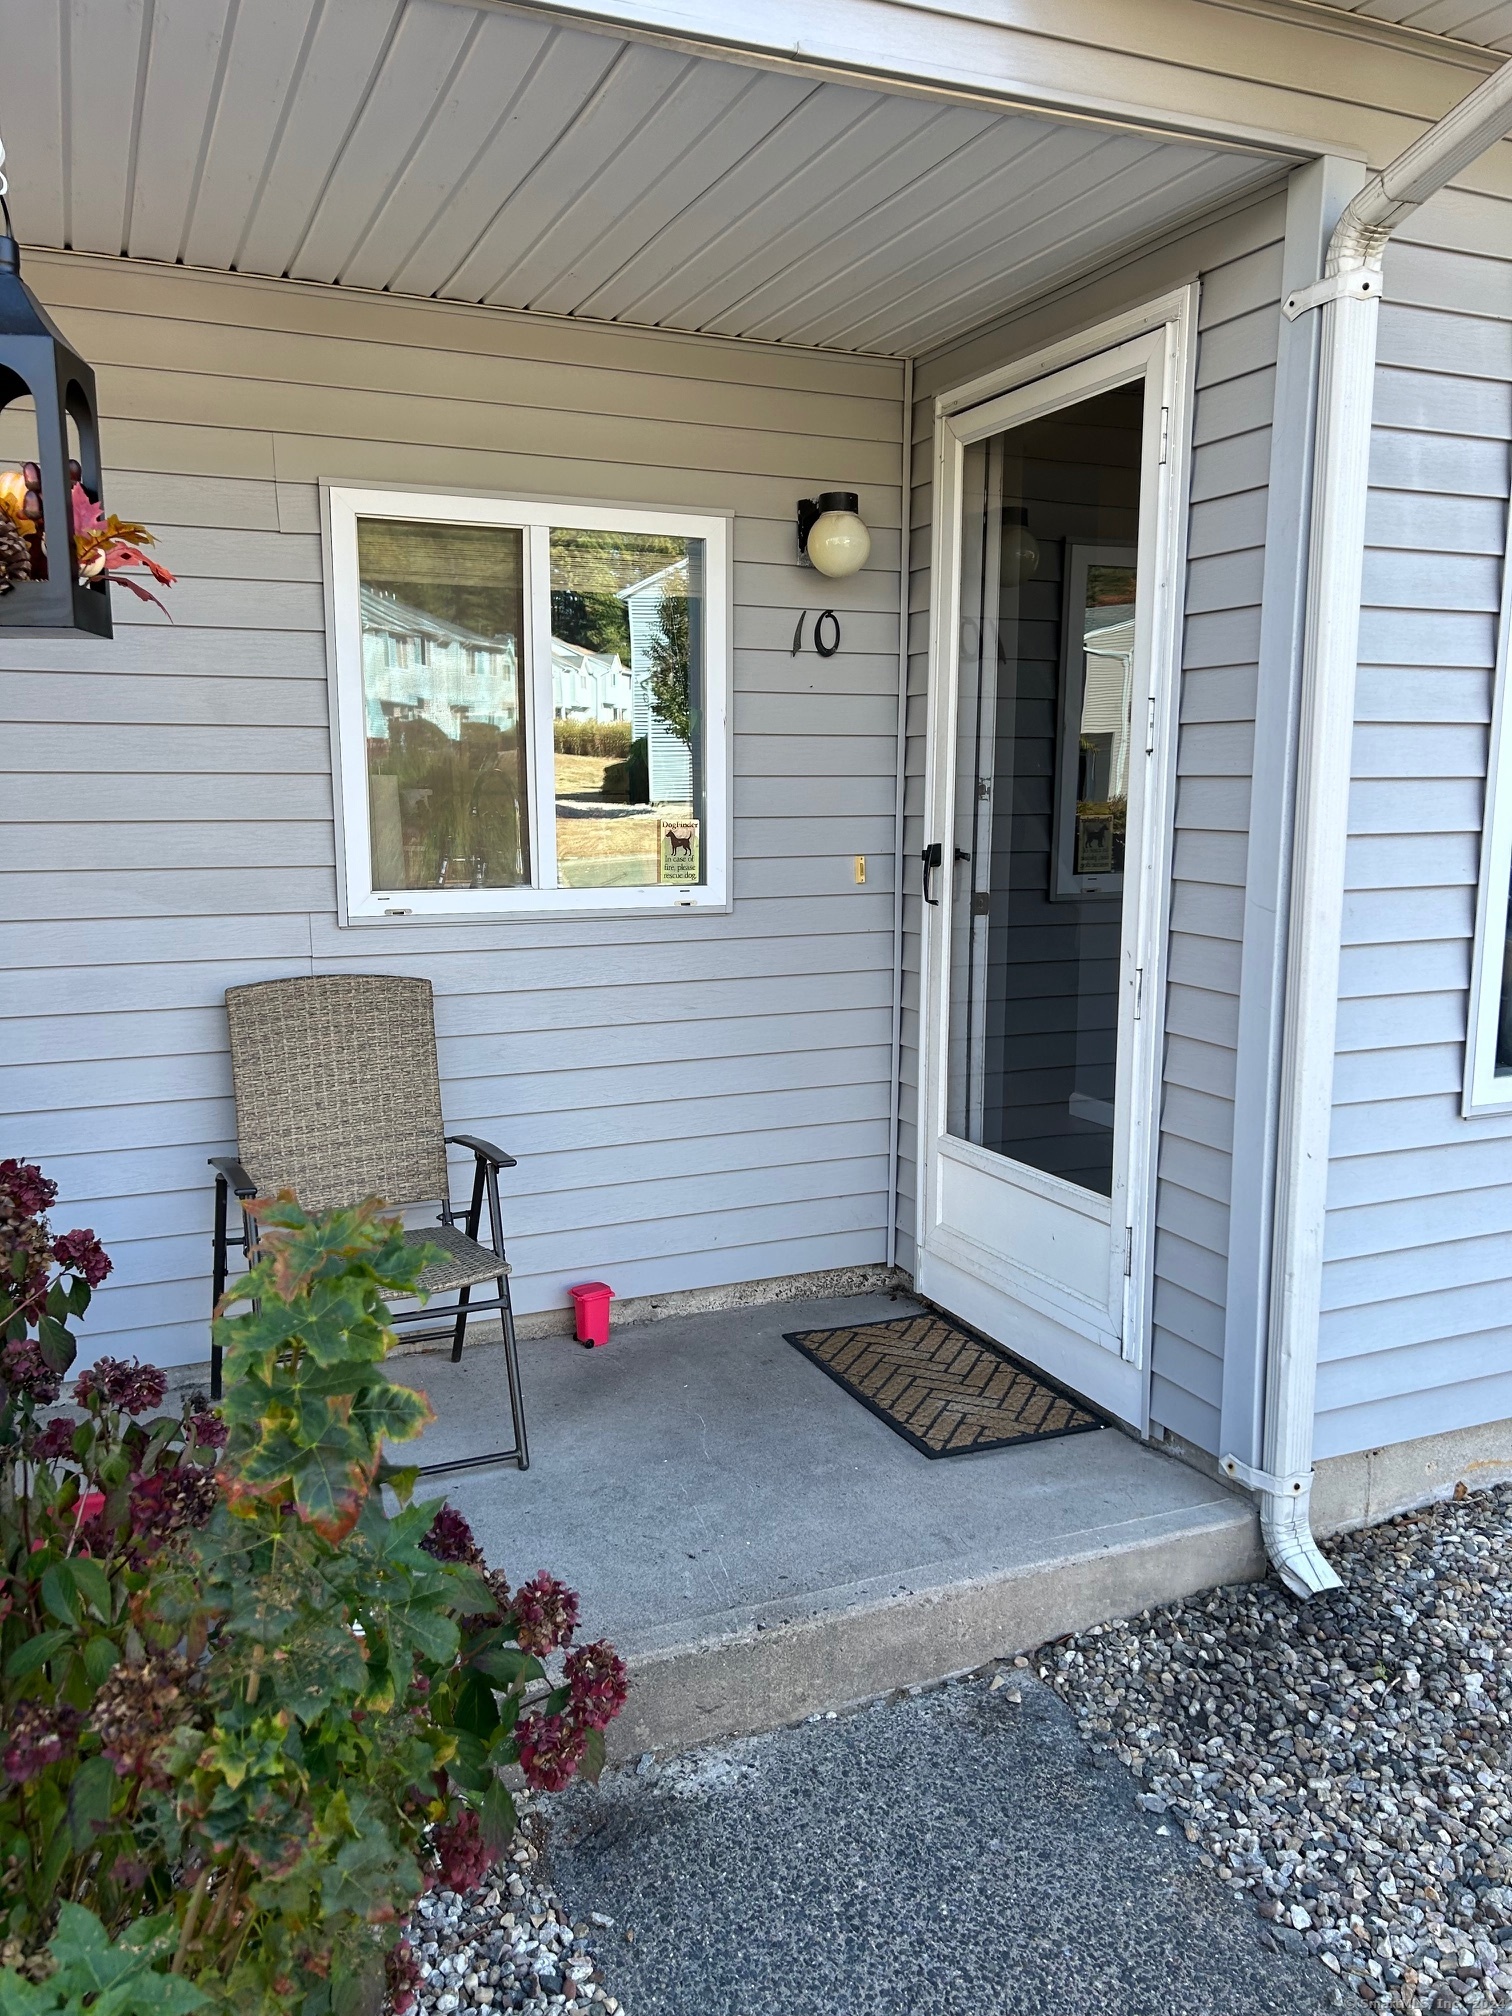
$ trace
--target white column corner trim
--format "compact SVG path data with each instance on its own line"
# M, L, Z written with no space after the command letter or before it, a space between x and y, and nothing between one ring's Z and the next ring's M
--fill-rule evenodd
M1226 1457L1224 1470L1258 1490L1266 1551L1286 1587L1303 1598L1340 1586L1340 1579L1319 1550L1310 1521L1326 1199L1373 390L1382 256L1392 233L1431 196L1512 129L1512 62L1492 74L1359 191L1343 211L1330 241L1321 283L1294 296L1300 313L1319 306L1322 325L1289 920L1262 1463L1245 1478L1245 1466Z

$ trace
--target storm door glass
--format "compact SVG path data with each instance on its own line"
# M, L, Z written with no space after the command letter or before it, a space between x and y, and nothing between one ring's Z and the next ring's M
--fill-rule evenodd
M372 877L377 890L518 887L530 882L522 679L524 535L518 528L362 517L358 520L363 686Z
M1120 965L1129 774L1136 747L1132 709L1143 386L1138 383L1094 397L967 447L964 470L953 867L944 883L952 901L947 1131L960 1139L1105 1196L1112 1188Z

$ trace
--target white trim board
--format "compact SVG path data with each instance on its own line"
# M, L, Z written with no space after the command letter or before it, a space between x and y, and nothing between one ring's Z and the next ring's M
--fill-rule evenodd
M1497 1073L1495 1067L1512 875L1512 670L1508 670L1512 635L1512 506L1509 502L1504 548L1495 666L1495 687L1483 815L1475 933L1468 1012L1462 1110L1465 1118L1512 1113L1512 1073Z
M730 909L733 832L733 619L732 514L683 512L639 505L552 502L404 486L345 485L326 479L320 483L327 622L327 662L337 845L338 914L341 925L399 929L426 922L495 922L508 917L613 918L638 913L706 913ZM366 808L366 765L356 524L363 515L514 528L525 534L524 659L521 689L531 841L531 884L515 888L420 890L383 894L374 890ZM551 746L539 747L552 722L550 580L546 535L553 526L587 530L660 533L704 541L706 578L703 657L705 794L703 884L572 889L557 883L554 850L555 794Z

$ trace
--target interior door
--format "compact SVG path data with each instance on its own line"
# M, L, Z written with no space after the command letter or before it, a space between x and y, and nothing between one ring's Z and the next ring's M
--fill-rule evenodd
M1164 916L1179 513L1171 450L1181 348L1177 326L1166 324L940 420L928 835L924 858L925 970L920 1289L1132 1423L1143 1419L1143 1323L1158 1079L1154 1025Z

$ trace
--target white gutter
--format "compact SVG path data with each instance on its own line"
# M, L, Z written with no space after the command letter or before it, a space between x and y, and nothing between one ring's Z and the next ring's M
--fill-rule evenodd
M1373 389L1382 257L1390 236L1425 201L1512 129L1511 62L1489 77L1367 184L1347 206L1332 234L1322 279L1283 304L1289 318L1321 306L1323 314L1308 573L1293 860L1289 913L1280 1113L1262 1468L1224 1457L1224 1471L1258 1491L1266 1551L1287 1588L1305 1597L1340 1585L1310 1530L1315 1404L1326 1198Z

